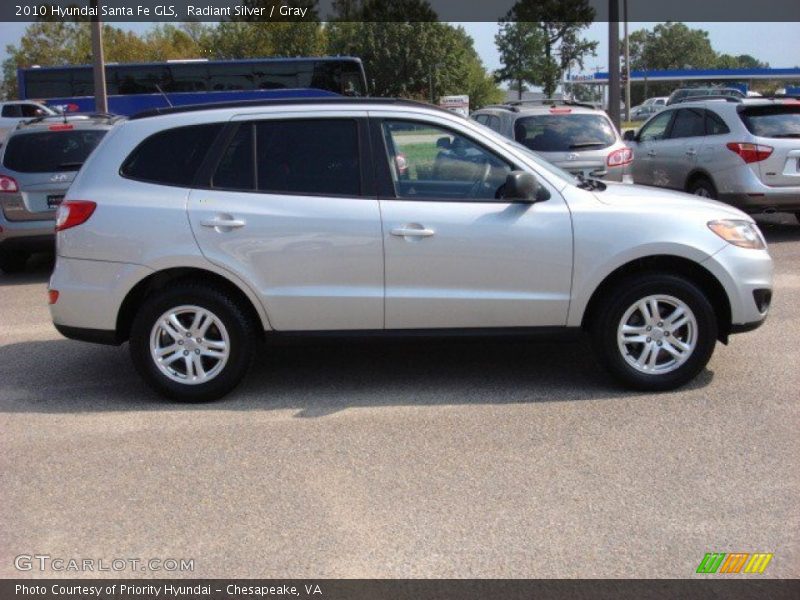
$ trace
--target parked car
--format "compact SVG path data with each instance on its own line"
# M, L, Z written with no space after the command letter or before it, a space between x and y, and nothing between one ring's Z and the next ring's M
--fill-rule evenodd
M653 104L646 105L639 105L631 109L630 117L632 121L642 121L646 120L658 112L664 109L664 105Z
M588 330L602 363L624 384L643 390L669 390L693 378L709 360L717 340L758 326L767 316L772 286L772 261L754 220L732 207L667 191L575 178L514 141L442 109L408 101L344 98L231 104L223 107L156 109L113 127L79 172L57 212L57 260L49 284L50 309L56 328L69 338L115 344L129 341L132 359L141 376L159 393L181 400L211 400L226 394L243 378L262 340L302 335L479 335L518 334L575 335Z
M699 196L718 199L750 213L783 211L794 212L800 220L800 102L795 100L753 99L737 100L731 98L683 103L672 105L646 122L637 132L626 132L626 138L634 149L636 157L631 170L635 183L682 190Z
M705 96L724 96L741 99L746 97L745 93L736 88L718 87L710 86L704 87L689 87L676 89L671 93L666 102L668 106L689 98L693 99Z
M19 124L9 136L4 147L0 149L0 270L12 273L23 270L31 252L53 250L55 217L56 209L78 170L87 157L118 118L105 115L84 115L62 116L42 116Z
M667 96L660 96L656 97L651 97L645 100L642 104L644 106L656 105L657 106L665 106L669 97Z
M625 144L605 112L589 104L558 100L536 100L515 102L487 107L473 112L471 118L501 134L520 143L552 163L573 174L585 177L596 177L611 181L623 181L634 154Z
M6 102L0 102L0 144L2 144L10 131L11 131L21 122L41 116L57 114L51 108L39 103L28 101L10 101Z

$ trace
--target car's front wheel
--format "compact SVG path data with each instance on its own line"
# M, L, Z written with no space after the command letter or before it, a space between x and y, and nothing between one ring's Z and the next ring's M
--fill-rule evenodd
M184 284L157 293L146 300L134 319L130 337L130 352L137 370L150 386L163 395L176 400L195 402L215 400L232 390L243 378L252 361L256 342L256 326L240 305L221 291L214 288L195 284Z
M706 295L692 282L680 276L665 274L648 274L627 279L611 290L603 299L593 320L592 335L595 348L601 361L615 378L626 385L638 389L656 391L674 389L694 378L707 364L713 352L718 332L714 311Z

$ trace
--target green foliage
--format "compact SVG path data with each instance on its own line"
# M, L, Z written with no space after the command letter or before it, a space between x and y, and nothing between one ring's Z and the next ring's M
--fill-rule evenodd
M526 22L505 22L500 24L500 31L495 37L495 43L498 49L500 61L503 66L494 73L497 81L510 81L517 91L520 100L527 84L536 85L541 83L539 67L539 57L544 53L544 36L537 24Z
M579 33L591 24L595 16L594 9L589 5L587 0L519 0L504 18L502 28L506 24L512 23L527 34L515 37L522 45L515 52L519 55L527 55L527 63L525 71L532 71L535 76L525 81L542 86L546 96L553 96L565 71L575 64L582 68L585 55L595 55L598 42L590 41L580 38ZM502 58L503 50L500 44L513 43L513 39L504 40L500 35L496 42ZM517 87L521 86L521 80L517 79Z

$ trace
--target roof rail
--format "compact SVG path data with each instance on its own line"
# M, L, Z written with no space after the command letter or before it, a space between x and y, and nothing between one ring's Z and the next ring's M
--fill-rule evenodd
M128 120L136 120L144 118L180 113L232 108L246 108L264 106L309 105L325 103L341 104L345 105L374 104L399 105L423 107L451 114L448 110L435 105L417 101L393 98L382 98L335 96L322 96L317 97L285 98L248 100L186 105L148 109L132 115Z
M593 105L585 102L581 102L567 99L549 98L543 98L541 99L532 99L511 101L506 104L513 106L518 106L526 104L536 104L553 105L560 104L570 106L579 106L593 109L597 108Z
M677 104L691 102L699 102L709 100L724 100L728 102L738 103L742 103L743 98L727 95L718 94L720 95L711 95L689 96L675 100L672 104Z

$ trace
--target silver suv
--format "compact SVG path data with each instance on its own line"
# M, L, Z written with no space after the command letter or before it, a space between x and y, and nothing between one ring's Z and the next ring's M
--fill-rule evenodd
M550 162L579 177L595 177L611 181L622 181L626 179L627 169L633 159L633 151L625 144L605 112L589 104L559 100L514 101L501 105L489 106L474 112L471 118L537 153Z
M221 397L241 380L263 340L306 334L456 335L541 334L564 336L588 331L601 360L622 383L644 390L669 390L693 378L709 360L717 340L758 326L767 316L772 286L772 262L757 226L747 215L729 206L676 193L572 177L525 148L479 124L438 108L405 101L343 98L155 110L116 125L81 169L57 213L57 261L49 285L50 310L57 329L70 338L115 344L128 340L134 365L151 387L172 398L199 401Z
M724 201L751 213L780 211L793 212L800 217L800 101L793 99L734 99L730 98L680 103L668 107L645 123L637 133L626 132L626 138L634 149L635 155L632 171L634 183L670 188Z
M5 145L0 150L0 270L13 274L23 269L30 254L37 251L53 251L55 212L81 165L118 118L107 115L54 116L41 116L18 125L9 136Z

